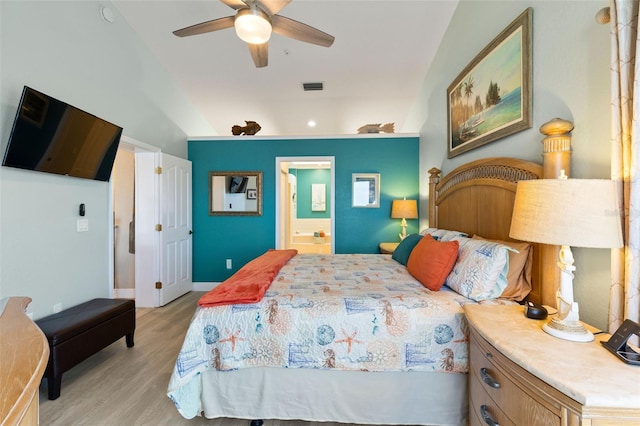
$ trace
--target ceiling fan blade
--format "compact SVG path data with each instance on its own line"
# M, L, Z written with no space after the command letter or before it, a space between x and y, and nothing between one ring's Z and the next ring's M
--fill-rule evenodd
M247 5L241 0L220 0L221 2L235 10L246 8L247 8Z
M254 62L255 66L258 68L264 67L268 65L268 42L261 44L248 44L250 52Z
M292 19L279 15L273 15L271 17L273 32L283 36L305 42L314 44L325 47L330 47L333 43L335 38L332 36L326 33L308 25Z
M234 16L225 17L204 22L180 29L172 32L175 35L181 37L189 36L211 32L229 28L234 26Z
M291 2L291 0L256 0L260 7L271 16L276 14Z

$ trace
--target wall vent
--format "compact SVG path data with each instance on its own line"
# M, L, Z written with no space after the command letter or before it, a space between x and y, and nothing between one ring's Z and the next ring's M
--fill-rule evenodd
M322 91L323 89L323 83L321 82L313 82L309 83L303 83L303 87L304 91Z

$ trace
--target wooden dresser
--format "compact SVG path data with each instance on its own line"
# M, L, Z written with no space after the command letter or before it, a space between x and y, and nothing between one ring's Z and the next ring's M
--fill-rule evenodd
M49 349L48 343L44 335L31 319L26 316L25 309L32 299L25 297L12 297L0 300L0 425L8 425L32 426L39 424L39 385L48 361Z
M566 425L605 426L640 425L640 367L626 365L603 347L600 342L608 340L609 334L596 335L596 341L588 343L569 342L550 336L541 329L543 321L529 319L524 316L522 306L497 306L465 305L464 310L470 326L469 409L469 425L512 425L521 426Z

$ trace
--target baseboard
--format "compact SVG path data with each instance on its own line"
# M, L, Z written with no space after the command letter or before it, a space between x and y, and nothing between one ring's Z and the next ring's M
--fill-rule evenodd
M113 298L135 299L136 295L135 292L135 288L118 289L114 288L113 291ZM221 283L219 282L192 282L192 291L209 291Z
M192 290L195 291L209 291L221 283L219 282L193 282L192 285L193 285Z
M121 289L115 288L113 290L113 296L114 298L135 299L136 294L135 293L135 288L125 288Z

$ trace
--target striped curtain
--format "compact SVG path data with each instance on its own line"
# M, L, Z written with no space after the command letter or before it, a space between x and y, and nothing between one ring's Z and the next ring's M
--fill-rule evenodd
M636 78L640 78L640 62L635 61L638 54L638 24L639 0L611 0L610 14L611 24L611 68L612 96L611 100L612 116L611 178L620 182L620 209L623 214L623 232L625 244L624 248L611 250L611 281L609 315L609 332L614 332L626 318L640 323L640 129L640 83Z

